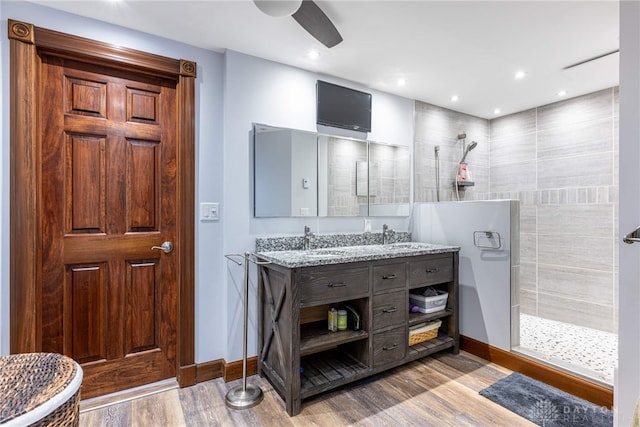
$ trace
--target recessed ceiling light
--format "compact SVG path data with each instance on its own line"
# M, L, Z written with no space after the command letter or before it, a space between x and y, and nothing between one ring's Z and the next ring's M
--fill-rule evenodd
M496 115L497 115L501 113L501 110L499 108L495 108L493 112L495 116Z
M567 92L564 90L562 90L557 93L557 94L559 97L563 97L567 95Z
M451 98L450 98L452 102L457 102L459 100L459 96L457 95L452 95Z
M308 53L308 57L311 59L317 59L319 56L319 52L315 50L310 50Z
M520 70L516 72L514 77L516 78L514 79L523 79L525 77L526 73L524 71Z
M403 86L406 85L406 80L403 78L399 78L397 81L397 85L399 86Z

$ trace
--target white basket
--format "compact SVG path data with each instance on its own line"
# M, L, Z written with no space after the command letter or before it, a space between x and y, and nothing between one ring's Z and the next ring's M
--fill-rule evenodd
M417 294L409 293L409 302L414 305L418 307L419 312L424 313L430 313L440 311L445 309L448 297L448 292L440 290L436 290L438 294L437 296L433 296L427 297Z

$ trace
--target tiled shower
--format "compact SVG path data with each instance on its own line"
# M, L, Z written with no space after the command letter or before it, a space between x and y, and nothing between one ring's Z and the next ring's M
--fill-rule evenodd
M567 323L568 335L575 335L575 330L594 331L596 337L567 337L576 340L574 347L587 344L586 354L592 354L602 343L615 341L609 336L617 331L617 264L618 154L618 88L612 88L490 120L482 119L420 102L416 103L415 130L415 202L436 202L434 147L440 145L440 200L455 200L454 182L456 165L462 153L457 134L466 133L466 144L475 139L479 146L466 158L474 177L475 186L460 192L460 200L507 199L520 199L520 311L527 327L521 330L521 344L538 342L552 333L543 329L553 322L554 328ZM530 353L555 361L542 347ZM614 360L610 365L611 376L593 375L596 379L611 382ZM584 364L578 359L576 372L584 373ZM535 340L525 339L535 330L540 336ZM571 367L571 362L562 361L562 368ZM603 349L608 355L616 352ZM587 375L592 368L586 366Z

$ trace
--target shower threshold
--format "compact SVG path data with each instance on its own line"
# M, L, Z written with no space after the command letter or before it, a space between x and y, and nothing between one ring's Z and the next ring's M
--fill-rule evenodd
M514 347L512 351L521 355L535 359L569 373L579 376L596 383L611 387L614 381L614 370L617 363L617 335L611 333L528 315L520 314L520 346Z

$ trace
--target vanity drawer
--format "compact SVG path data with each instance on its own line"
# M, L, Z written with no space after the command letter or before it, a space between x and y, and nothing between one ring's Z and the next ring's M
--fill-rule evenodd
M303 306L313 305L314 303L335 302L367 296L369 288L369 269L366 267L358 267L334 269L304 269L301 273L299 283L299 289L300 301Z
M407 344L406 327L403 326L383 333L374 334L373 339L373 362L374 368L380 367L396 361L402 360L405 356Z
M406 263L402 262L403 263L398 263L382 265L373 266L373 288L374 292L405 287L406 283Z
M373 329L378 330L387 327L400 324L406 322L406 317L408 310L407 296L406 291L403 291L380 295L373 296Z
M410 278L409 276L410 287L429 285L453 281L453 260L451 255L442 257L427 258L410 262Z

